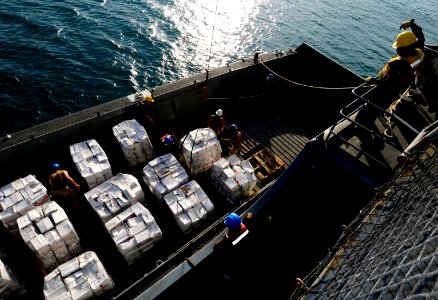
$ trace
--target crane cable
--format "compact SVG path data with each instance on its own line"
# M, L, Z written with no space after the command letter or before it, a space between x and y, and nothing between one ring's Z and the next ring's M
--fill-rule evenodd
M211 36L210 45L209 51L207 59L207 64L206 75L203 90L203 100L204 102L207 98L208 92L208 87L209 71L209 67L212 49L212 46L214 39L215 26L217 13L218 5L219 0L216 0L215 12L214 15L212 32Z

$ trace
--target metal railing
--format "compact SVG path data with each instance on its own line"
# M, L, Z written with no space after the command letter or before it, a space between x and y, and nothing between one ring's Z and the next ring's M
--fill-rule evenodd
M371 129L364 124L356 120L356 116L365 106L369 109L377 111L378 118L382 119L384 116L389 117L401 124L414 134L417 135L421 132L395 113L383 108L369 99L373 92L379 92L376 85L365 82L352 90L351 93L343 107L340 111L335 123L329 128L327 139L332 135L354 149L386 168L388 167L387 163L376 157L371 153L367 151L345 138L335 130L336 126L343 122L347 121L351 123L351 125L375 138L379 139L384 143L402 152L404 149L393 139L386 137L382 132ZM405 95L409 90L409 88L402 94ZM385 122L381 121L383 125Z

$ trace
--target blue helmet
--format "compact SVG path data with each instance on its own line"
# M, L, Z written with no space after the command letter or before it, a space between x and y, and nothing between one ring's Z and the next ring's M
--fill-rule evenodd
M236 131L238 128L236 124L232 124L229 126L229 130L234 131Z
M273 73L269 73L267 76L267 81L271 81L275 78L274 77Z
M61 166L57 163L53 163L51 166L51 170L54 171L58 170L60 167Z
M224 221L224 223L227 227L232 228L237 228L241 226L242 221L239 215L235 213L230 213L226 218Z
M170 135L166 135L163 140L166 145L170 145L174 143L172 142L174 142L172 137Z

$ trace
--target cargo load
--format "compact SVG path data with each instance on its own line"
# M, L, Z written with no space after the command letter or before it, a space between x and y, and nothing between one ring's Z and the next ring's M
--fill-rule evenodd
M22 295L26 292L26 289L18 279L15 273L0 259L0 299L11 299L16 298Z
M0 188L0 219L6 229L10 231L14 234L18 233L17 231L17 219L36 207L46 202L50 199L46 189L42 183L37 180L35 176L31 174L23 178L20 178Z
M88 251L76 257L75 257L59 266L44 277L44 287L43 292L45 300L56 299L87 299L99 296L110 290L114 287L114 282L94 251Z
M214 209L214 205L199 184L194 179L164 196L164 200L172 213L178 225L184 234L200 224L200 222L213 213Z
M166 154L149 161L148 163L143 169L144 178L143 178L145 183L153 194L162 202L164 195L174 190L189 181L189 176L184 168L172 154Z
M61 264L72 258L82 250L78 234L62 208L55 201L50 201L33 209L17 219L19 232L23 240L37 256L44 266L45 270L49 272Z
M215 162L221 158L222 149L219 141L214 131L210 128L199 128L190 132L181 139L182 149L182 154L186 165L191 175L195 176L210 170L214 162Z
M89 189L91 189L112 177L112 170L107 155L94 138L89 140L70 145L70 153L74 163L78 171L86 183Z
M138 202L145 202L145 197L137 178L130 174L119 173L115 176L100 184L84 194L85 197L102 221L104 223L125 209Z
M148 135L144 127L135 119L131 119L122 122L116 125L112 128L113 133L119 143L121 147L125 157L129 165L132 166L148 161L154 158L154 150Z
M244 199L256 185L257 179L254 173L254 168L248 160L242 160L236 155L232 155L225 158L221 158L213 164L211 175L212 181L219 191L229 203L234 204L238 201Z
M124 257L129 265L133 262L156 243L162 239L162 232L154 218L148 209L144 207L141 203L137 202L105 223L105 227L111 236L118 250Z

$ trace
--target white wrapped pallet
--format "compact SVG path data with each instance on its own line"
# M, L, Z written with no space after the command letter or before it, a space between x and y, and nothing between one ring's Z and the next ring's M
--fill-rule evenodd
M209 170L215 162L221 158L222 149L219 141L213 130L209 128L199 128L190 132L181 139L182 147L182 152L184 160L191 174L194 176Z
M70 146L70 153L74 163L78 171L87 184L89 189L94 187L109 179L113 176L112 173L111 167L106 154L96 140L92 139L71 145Z
M76 257L75 257L61 265L44 277L44 287L43 292L45 300L56 299L90 299L101 295L114 287L114 282L94 251L88 251Z
M151 248L155 244L162 239L162 233L150 211L141 204L142 203L137 202L104 224L110 234L119 251L124 257L129 265L143 254L142 253Z
M124 155L130 166L133 166L143 162L148 161L154 158L154 152L152 144L146 131L144 127L135 119L123 121L116 125L112 129L114 135L122 148Z
M11 299L18 297L24 294L26 291L25 287L21 283L16 276L14 272L12 272L10 268L0 259L0 298Z
M161 201L162 201L164 195L174 190L189 181L189 176L184 168L172 154L166 154L149 161L148 164L143 169L144 181L154 195Z
M214 205L204 191L196 181L192 180L179 188L165 195L164 198L165 202L172 213L178 225L184 233L188 232L199 224L203 220L213 213L214 209Z
M73 226L62 208L55 201L49 201L30 211L26 214L18 218L17 221L19 232L24 241L35 253L41 261L47 271L51 271L61 263L65 262L81 251L79 238Z
M254 173L254 169L248 160L242 160L236 155L232 155L226 158L222 158L213 164L211 175L213 183L228 202L234 204L239 200L247 196L251 190L256 186L257 179Z
M0 188L0 219L5 227L6 228L11 231L17 229L17 224L16 222L19 217L24 215L29 211L42 204L48 201L49 197L46 189L41 182L38 181L35 176L31 174L23 178L20 178Z
M129 174L120 173L92 189L84 194L85 197L99 216L103 223L107 222L110 219L126 208L137 202L145 202L145 196L137 179L133 175Z

